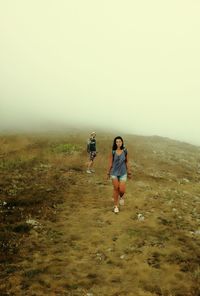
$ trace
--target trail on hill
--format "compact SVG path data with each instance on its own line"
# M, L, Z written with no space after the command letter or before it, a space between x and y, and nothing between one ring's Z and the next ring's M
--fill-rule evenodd
M187 225L186 221L177 216L176 202L163 206L164 202L169 202L169 197L165 198L163 192L169 192L169 186L162 184L162 190L158 191L158 184L151 182L134 182L134 180L128 182L125 206L121 207L119 215L112 212L112 186L110 181L106 181L97 173L88 176L85 172L70 171L67 173L73 181L64 196L64 203L55 208L56 221L40 221L41 228L33 230L29 238L30 256L20 263L23 273L23 278L19 279L18 295L26 295L137 295L169 295L174 291L174 295L198 295L193 279L189 279L187 271L191 268L198 270L198 259L199 253L194 256L195 248L195 242L191 240L192 236L189 232L191 225ZM143 214L144 220L138 220L138 214ZM194 293L190 292L193 286ZM184 230L188 230L187 236Z
M118 250L118 239L123 235L123 229L127 222L127 214L124 216L126 205L118 216L112 212L113 201L112 200L112 187L110 182L105 180L96 173L89 175L84 172L73 172L65 173L70 175L74 182L69 188L64 197L64 203L58 206L56 210L57 219L56 222L44 221L41 225L41 231L34 230L29 240L31 245L35 244L32 257L31 271L38 270L38 273L34 281L34 275L26 283L31 287L25 291L29 293L34 289L35 295L68 295L87 295L89 292L92 295L111 295L121 289L120 275L123 276L122 260L126 260L122 245ZM30 263L27 259L23 264L26 269L30 268ZM134 211L129 213L134 216ZM116 266L116 270L113 270L113 266ZM129 284L132 286L132 280Z
M5 263L0 287L2 295L22 295L41 296L45 295L96 296L194 296L200 295L200 231L200 197L199 174L195 167L199 152L194 149L190 152L185 149L182 153L176 154L177 146L171 148L167 141L167 147L159 138L149 143L145 141L146 146L138 141L134 143L134 157L131 161L133 172L133 179L127 182L127 191L125 195L125 205L120 207L120 214L114 214L112 210L113 205L111 181L105 179L106 165L103 161L103 155L99 155L95 163L96 172L92 174L86 174L84 164L77 163L77 159L70 156L63 161L63 157L57 159L54 166L39 164L39 168L45 171L43 175L33 167L33 172L37 172L37 176L45 180L47 188L45 192L45 197L52 192L53 200L49 220L44 211L48 211L47 199L42 207L33 212L30 219L33 223L18 243L20 247L17 254L17 258L10 258ZM6 216L7 230L11 229L9 223L10 216ZM46 178L54 173L53 179ZM25 206L26 197L22 200ZM20 191L16 199L20 199ZM70 160L70 167L66 167ZM31 174L27 178L31 179Z

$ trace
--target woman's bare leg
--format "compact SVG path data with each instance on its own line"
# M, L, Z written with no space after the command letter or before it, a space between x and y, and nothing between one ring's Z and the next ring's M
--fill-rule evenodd
M123 196L125 192L126 187L126 183L122 181L120 182L119 183L119 193L120 197L124 197Z
M119 201L119 182L117 178L116 178L112 180L113 186L113 191L114 205L118 207Z
M93 164L93 161L91 159L88 163L88 165L87 169L90 170Z

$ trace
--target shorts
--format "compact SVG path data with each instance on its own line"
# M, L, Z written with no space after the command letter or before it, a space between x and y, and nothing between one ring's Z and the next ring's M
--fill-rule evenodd
M89 160L93 161L96 156L96 151L90 151L89 154Z
M126 182L127 180L127 174L123 174L125 175L119 176L111 175L111 179L114 180L114 179L118 179L118 181L121 181Z

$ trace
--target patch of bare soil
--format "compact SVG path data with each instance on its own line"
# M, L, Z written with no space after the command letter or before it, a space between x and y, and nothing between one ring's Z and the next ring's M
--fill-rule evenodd
M196 296L200 295L200 166L200 149L191 145L157 137L126 136L126 141L134 178L127 183L125 205L121 206L119 215L112 212L112 182L105 180L110 148L114 136L102 134L97 136L98 155L95 161L95 173L88 175L85 171L85 163L87 159L85 144L86 135L81 133L64 136L5 136L0 138L0 209L1 213L0 240L0 295L28 295L35 296L50 295L125 296Z

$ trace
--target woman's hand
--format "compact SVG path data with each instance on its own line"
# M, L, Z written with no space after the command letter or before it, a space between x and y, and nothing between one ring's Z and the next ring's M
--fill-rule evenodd
M132 176L131 172L128 172L127 176L128 174L128 179L131 179L132 177Z
M110 173L107 173L106 178L108 181L110 178Z

